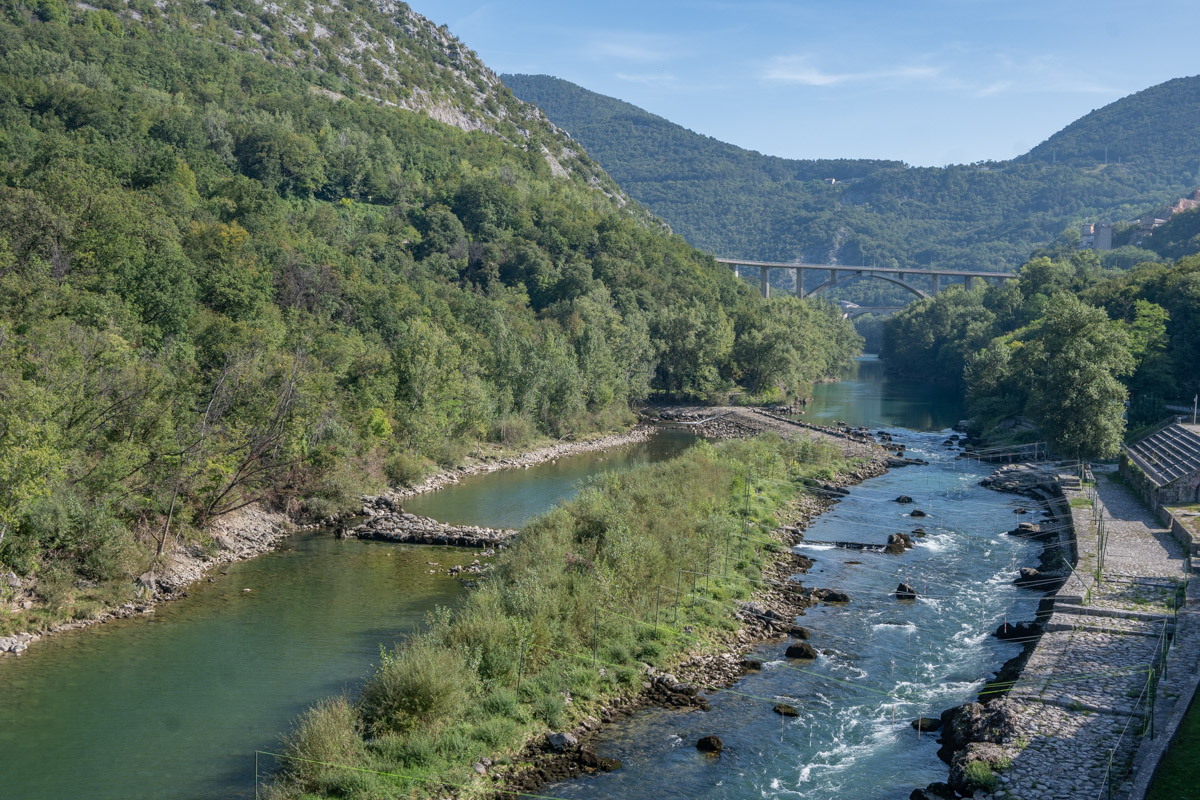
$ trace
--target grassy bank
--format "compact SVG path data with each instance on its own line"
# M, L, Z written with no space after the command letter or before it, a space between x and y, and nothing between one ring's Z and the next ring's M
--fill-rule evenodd
M379 798L446 795L445 786L457 786L461 795L482 794L491 781L476 776L471 764L485 755L498 761L493 771L507 769L528 738L547 730L560 730L596 712L608 699L640 689L639 662L668 667L686 653L718 646L724 634L736 628L733 600L750 596L776 545L769 534L808 478L827 479L848 467L837 449L825 443L761 438L697 446L672 461L600 476L572 500L530 523L512 548L501 554L489 578L457 610L436 613L426 631L382 656L379 667L358 697L326 700L303 715L288 739L284 769L268 796L275 798L314 797ZM694 605L689 571L712 574L696 582Z

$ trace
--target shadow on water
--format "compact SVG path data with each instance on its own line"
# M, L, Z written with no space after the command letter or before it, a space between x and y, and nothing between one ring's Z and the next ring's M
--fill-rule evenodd
M819 384L814 389L814 394L801 419L810 422L828 424L837 421L870 428L897 427L924 432L939 431L953 426L966 416L965 402L962 396L943 386L891 379L886 374L883 362L875 356L863 356L854 360L843 379L834 383Z

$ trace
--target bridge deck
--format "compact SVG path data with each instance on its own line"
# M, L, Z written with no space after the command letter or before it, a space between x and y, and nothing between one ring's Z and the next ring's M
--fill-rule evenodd
M890 268L853 265L771 262L723 258L717 257L716 262L728 265L785 269L825 270L841 272L853 272L904 275L933 275L957 277L998 278L1018 278L1017 274L1010 272L976 271L951 270L920 268Z

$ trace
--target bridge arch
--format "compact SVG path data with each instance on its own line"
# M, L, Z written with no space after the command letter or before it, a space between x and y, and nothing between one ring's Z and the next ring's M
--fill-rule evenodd
M842 277L833 276L807 292L809 296L826 289L842 285L858 278L874 278L886 281L903 288L920 298L928 298L932 295L927 292L902 279L889 275L866 271L862 272L851 272Z

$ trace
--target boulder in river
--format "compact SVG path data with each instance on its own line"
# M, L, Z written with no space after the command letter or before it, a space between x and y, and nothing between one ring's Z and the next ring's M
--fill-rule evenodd
M561 753L566 751L578 745L578 741L576 737L568 732L551 732L546 735L546 743L554 752Z
M714 735L707 735L702 737L697 741L696 748L701 752L711 754L719 754L723 749L723 743L721 739Z
M1036 588L1044 582L1045 578L1036 568L1028 567L1020 567L1018 576L1012 582L1019 587L1023 587Z
M778 703L773 706L773 711L778 714L785 717L799 717L799 712L795 707L784 703Z
M905 582L901 582L898 586L894 593L898 600L913 600L917 599L917 593L914 588Z
M811 596L815 599L823 602L838 603L845 603L850 601L849 595L841 591L822 588L812 589Z
M910 514L910 518L923 518L927 516L926 512L919 509L914 509Z
M1018 640L1026 641L1042 632L1042 627L1036 622L1009 623L1006 621L1001 623L994 632L995 637L1004 641Z
M914 502L913 498L909 496L905 495L901 495L896 498L894 502L902 504L909 504Z
M943 726L939 756L949 763L951 756L974 742L1004 743L1015 737L1022 714L1016 703L1005 698L990 702L986 705L974 702L964 704L942 712L941 719Z
M806 640L810 638L810 630L804 627L796 625L791 627L788 631L788 636L795 639Z
M785 651L785 657L793 659L804 659L811 660L817 658L817 654L814 648L805 642L790 644Z
M741 666L743 670L748 672L757 671L761 671L763 667L763 661L756 659L747 657L742 659Z
M956 800L959 796L947 783L941 782L933 782L923 789L915 789L910 795L909 800Z
M938 731L943 726L939 717L919 717L918 719L913 720L911 724L914 730L919 730L924 733Z

